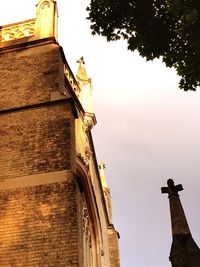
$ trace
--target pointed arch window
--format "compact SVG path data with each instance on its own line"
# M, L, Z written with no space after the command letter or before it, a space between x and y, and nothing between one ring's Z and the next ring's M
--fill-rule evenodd
M97 247L97 240L95 232L95 227L90 210L87 204L86 197L85 193L82 187L82 186L79 185L78 194L78 207L80 216L78 226L79 224L79 245L81 248L79 251L80 254L79 257L81 263L80 267L97 267L97 254L98 256Z

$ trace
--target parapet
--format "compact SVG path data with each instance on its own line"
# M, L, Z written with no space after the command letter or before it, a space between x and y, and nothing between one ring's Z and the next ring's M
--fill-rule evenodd
M0 48L8 47L11 46L30 42L46 38L53 38L57 39L58 17L58 12L57 5L56 1L52 0L40 0L36 7L36 18L19 22L17 23L0 26Z

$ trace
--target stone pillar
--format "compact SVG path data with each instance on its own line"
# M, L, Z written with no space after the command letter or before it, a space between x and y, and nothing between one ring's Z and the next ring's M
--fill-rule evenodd
M38 38L42 38L55 37L57 40L57 35L58 29L57 31L58 19L58 12L57 5L56 1L52 0L40 0L38 4L35 6L37 6L36 17L36 35Z
M191 234L185 214L179 197L178 192L183 190L182 184L175 185L172 179L167 180L167 187L162 187L161 190L162 193L167 193L169 198L170 212L171 216L172 236L172 244L170 254L170 259L172 267L195 267L200 266L200 250L193 238Z

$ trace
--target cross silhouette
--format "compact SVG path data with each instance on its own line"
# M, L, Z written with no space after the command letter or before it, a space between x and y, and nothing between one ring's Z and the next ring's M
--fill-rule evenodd
M172 179L168 179L167 183L168 187L162 187L161 190L162 193L168 193L169 197L173 195L178 195L178 192L183 190L183 188L181 184L176 185L175 187L174 182Z
M84 57L82 56L81 58L77 60L77 63L81 63L85 64Z

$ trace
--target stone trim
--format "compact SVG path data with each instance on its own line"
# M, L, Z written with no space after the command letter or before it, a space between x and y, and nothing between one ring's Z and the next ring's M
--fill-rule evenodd
M75 176L73 172L69 170L65 170L63 171L53 172L26 176L8 179L4 180L0 180L0 191L5 190L17 188L22 188L31 186L35 186L40 185L66 181L74 178Z

